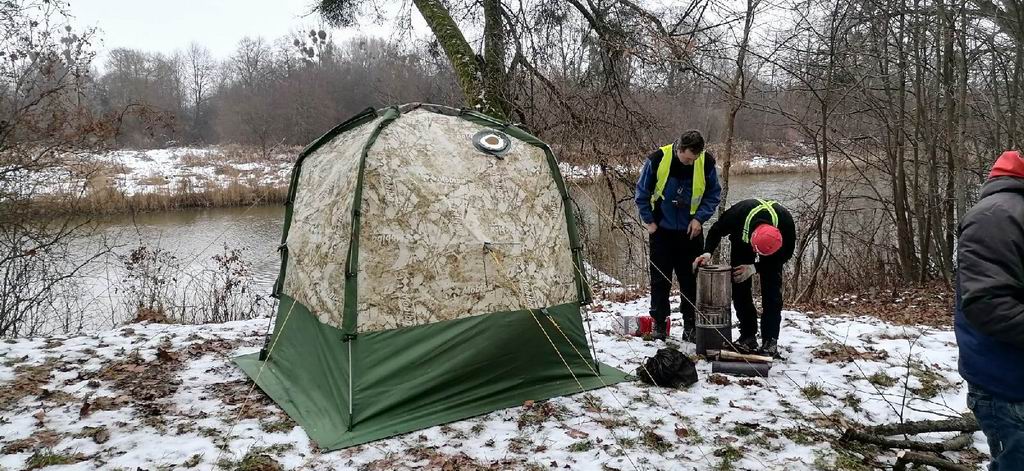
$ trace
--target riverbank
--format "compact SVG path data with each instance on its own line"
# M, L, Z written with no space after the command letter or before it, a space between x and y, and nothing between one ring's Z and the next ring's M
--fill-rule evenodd
M323 452L229 360L234 356L259 350L268 319L193 326L140 323L82 336L11 340L0 345L0 469L35 469L64 463L63 469L187 468L254 469L552 469L829 469L858 470L893 464L893 453L841 440L845 427L960 415L965 409L966 387L957 375L955 338L948 328L898 326L871 318L816 317L786 311L782 347L785 356L766 379L740 379L711 374L708 362L698 361L699 382L686 389L661 389L633 381L583 394L537 402L340 451ZM604 362L629 372L664 344L612 333L616 315L646 313L647 298L624 302L600 299L590 307L597 356ZM987 448L981 433L975 433L968 451L944 454L956 461L978 467ZM948 437L937 433L926 438L937 441Z
M69 156L62 166L32 176L32 197L35 209L41 212L73 212L77 214L94 214L163 211L190 208L229 207L281 203L285 200L294 162L301 149L296 147L278 150L266 156L254 149L238 146L218 146L201 148L185 147L143 150L120 150L107 153ZM808 172L817 167L813 160L790 153L771 156L741 151L731 169L732 175L752 175ZM581 184L593 181L604 174L599 166L582 163L569 163L580 160L570 157L560 165L565 179ZM613 166L612 170L618 175L633 179L639 173L641 162ZM636 159L623 157L620 161L631 162Z
M230 207L280 203L285 200L292 167L300 148L286 148L264 155L254 149L238 146L220 146L203 148L182 147L144 150L119 150L106 153L68 156L62 166L34 175L33 201L37 209L49 211L71 210L77 213L101 214L108 213L163 211L190 208Z

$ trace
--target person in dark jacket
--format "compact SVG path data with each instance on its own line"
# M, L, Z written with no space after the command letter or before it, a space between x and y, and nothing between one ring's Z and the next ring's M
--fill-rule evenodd
M696 280L689 263L703 249L703 223L712 217L720 201L721 189L713 156L705 150L704 137L696 129L683 132L675 143L661 147L647 157L636 187L635 198L640 217L649 233L650 253L651 315L654 319L654 338L663 340L666 335L666 320L670 314L669 296L674 272L683 296L680 307L684 322L683 340L693 340Z
M1024 160L1018 151L1007 151L999 157L981 191L980 200L964 217L959 228L957 287L957 298L954 327L960 354L959 371L968 384L968 402L988 440L992 457L990 471L1024 470Z
M783 301L783 266L793 256L796 239L795 221L789 211L778 202L756 199L748 199L736 203L723 213L708 231L703 254L693 260L693 269L710 261L722 238L728 235L731 245L730 264L733 268L732 298L740 325L740 338L733 344L740 349L750 351L757 350L757 315L752 296L752 277L755 273L760 275L763 313L761 323L762 344L760 350L766 354L777 355L777 340L780 332Z

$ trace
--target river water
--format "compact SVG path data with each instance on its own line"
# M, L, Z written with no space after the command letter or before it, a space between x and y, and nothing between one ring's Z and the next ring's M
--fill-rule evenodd
M79 324L86 329L110 328L130 318L131 307L126 304L125 269L129 254L140 246L159 251L173 260L171 277L179 283L184 279L198 280L197 274L214 272L219 263L213 258L233 248L247 271L242 275L251 286L251 293L268 295L279 271L278 245L280 240L284 215L283 207L276 205L233 208L201 209L108 216L94 219L95 237L113 248L112 253L94 262L85 271L83 295L79 303L85 321ZM582 216L582 226L588 261L600 270L629 283L646 283L646 237L635 220L636 208L632 200L621 200L632 193L626 183L609 184L601 180L592 183L569 185L570 193ZM732 177L730 202L755 197L776 199L785 204L814 192L814 174L791 173L764 175L741 175ZM195 287L194 283L173 296L184 297ZM619 203L619 212L613 211L613 192ZM627 233L612 226L621 225L626 220ZM82 255L95 246L86 244ZM269 312L270 303L266 302L263 313Z

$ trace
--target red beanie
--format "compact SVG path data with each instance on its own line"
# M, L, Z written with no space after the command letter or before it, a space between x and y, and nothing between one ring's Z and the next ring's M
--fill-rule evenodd
M783 243L780 231L774 226L770 224L762 224L753 230L750 242L755 252L763 256L771 255L780 249Z
M1024 178L1024 160L1018 151L1004 151L992 167L989 177L990 179L1002 176L1008 176Z

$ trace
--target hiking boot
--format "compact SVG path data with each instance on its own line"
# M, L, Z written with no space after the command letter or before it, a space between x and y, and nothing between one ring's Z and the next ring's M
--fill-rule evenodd
M752 334L754 335L741 336L737 341L733 342L733 346L738 352L743 353L750 353L758 349L756 334Z
M776 357L776 359L779 355L778 347L777 343L777 339L763 339L763 341L760 350L761 353L767 356Z
M656 320L654 322L652 340L665 340L667 336L667 328L665 320L660 322Z

